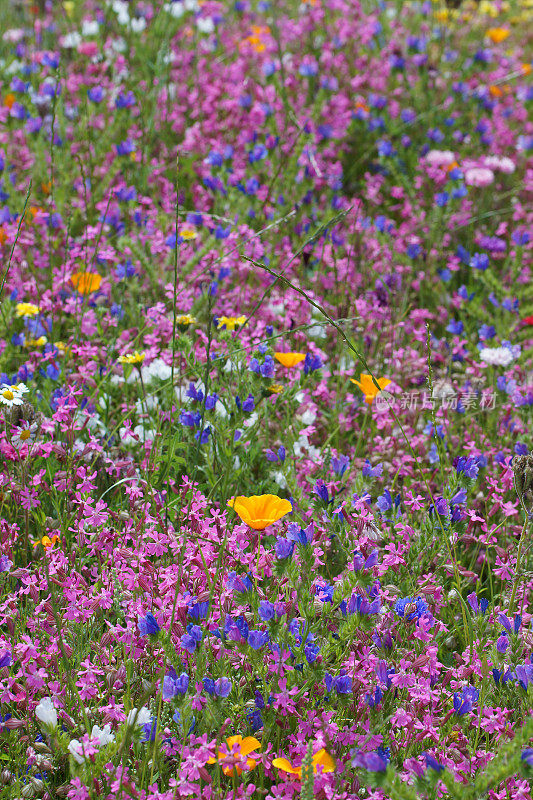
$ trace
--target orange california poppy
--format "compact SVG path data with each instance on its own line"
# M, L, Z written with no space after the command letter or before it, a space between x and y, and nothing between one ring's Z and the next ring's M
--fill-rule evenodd
M322 773L333 772L335 768L335 761L326 750L322 748L314 755L312 761L313 771L314 775L318 773L318 767L322 767ZM272 763L273 765L282 771L295 776L300 780L302 776L302 766L298 767L294 767L286 758L275 758Z
M377 380L377 386L371 375L361 373L359 381L350 377L350 381L358 386L365 395L365 402L370 405L372 404L376 396L392 382L386 378L381 378Z
M7 238L7 236L3 228L0 225L0 245L2 245L6 242Z
M233 508L242 521L255 530L263 530L267 527L280 519L288 513L292 511L292 506L290 502L275 495L269 494L247 497L243 496L238 496L229 500L227 505Z
M510 34L510 30L505 28L497 27L489 28L486 33L487 38L494 44L498 44L506 40Z
M295 366L305 360L305 353L289 352L288 353L282 352L274 352L274 358L283 366L287 368L291 368Z
M84 272L77 272L72 275L70 279L75 289L82 295L87 295L98 290L101 284L102 279L100 275L96 273Z
M4 98L3 102L6 107L10 109L11 109L17 99L13 93L8 93Z
M244 758L254 751L261 748L260 742L255 737L246 737L244 738L240 735L235 735L225 740L228 748L228 753L221 750L218 751L217 758L210 758L206 763L213 764L231 758L231 756L238 758ZM221 768L226 776L233 776L233 766L226 765ZM251 770L255 767L257 762L252 758L247 758L246 763L247 770ZM237 775L241 775L243 768L235 763L235 768ZM236 750L233 749L236 744L237 746Z

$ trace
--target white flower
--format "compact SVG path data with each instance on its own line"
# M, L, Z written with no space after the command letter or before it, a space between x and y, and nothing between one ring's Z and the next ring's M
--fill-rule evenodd
M110 723L107 723L102 730L98 725L94 725L91 734L91 739L98 739L100 746L104 746L116 739L113 733L111 733L111 728Z
M87 20L82 23L82 34L84 37L93 36L97 35L99 31L99 23L95 20Z
M508 366L514 359L513 353L507 347L500 347L496 348L483 348L480 352L480 359L486 364L496 366Z
M40 701L35 710L35 713L37 717L42 723L48 727L53 728L57 727L58 722L57 713L50 697L45 697Z
M22 395L28 392L27 387L22 383L13 385L3 384L0 389L0 403L9 407L17 405L22 405L24 402Z
M77 48L82 41L82 37L78 32L74 31L69 33L59 39L60 45L64 48Z
M157 358L147 365L143 365L141 368L141 373L143 381L147 384L154 379L165 381L170 379L172 374L172 368L161 359Z
M68 749L74 759L78 764L82 764L85 760L85 756L83 754L83 745L78 739L74 739L69 742Z
M147 707L143 706L141 709L133 708L129 713L127 719L127 723L129 726L133 725L142 726L151 723L151 713Z
M165 5L164 8L167 12L171 14L171 16L177 19L181 17L184 13L185 9L181 2L172 2Z
M308 408L304 413L300 415L300 419L302 423L306 426L312 425L315 420L317 415L315 410L312 408Z
M11 435L11 442L14 447L18 449L20 448L25 444L30 445L34 440L39 426L35 423L31 424L24 420L20 422L19 426L13 429Z
M131 28L134 33L139 33L145 30L146 26L146 21L144 17L138 17L140 18L135 18L131 20Z
M215 27L213 19L209 17L203 18L198 18L196 23L198 29L201 33L208 34L213 33Z

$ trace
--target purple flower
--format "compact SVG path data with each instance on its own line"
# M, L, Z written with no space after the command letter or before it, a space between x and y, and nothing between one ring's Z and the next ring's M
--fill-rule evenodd
M383 755L378 752L369 752L365 753L353 749L351 763L354 768L362 768L374 772L382 772L386 771L388 764L388 759L383 751Z
M237 575L236 571L231 571L228 575L226 583L227 588L240 593L244 593L252 589L252 583L248 574L243 577Z
M0 658L0 669L11 666L13 662L12 656L10 652L6 651Z
M331 467L336 475L340 478L342 478L350 464L350 460L348 456L342 455L337 458L335 456L331 460Z
M148 636L157 636L161 629L156 619L152 613L148 611L148 613L145 617L139 618L138 625L141 637Z
M280 560L286 559L292 555L294 548L294 543L287 539L283 538L278 538L274 546L276 557Z
M522 752L521 756L521 760L522 760L530 766L533 767L533 748L527 748Z
M194 653L197 645L202 639L203 634L201 628L195 625L189 624L187 627L187 631L181 638L182 647L192 654Z
M291 541L304 545L308 545L313 541L314 533L314 526L312 522L306 529L302 529L297 523L289 523L287 527L287 538Z
M259 614L260 618L264 621L269 621L274 618L275 614L275 606L268 601L265 600L260 602L259 607Z
M322 366L322 361L318 355L312 355L311 353L307 353L304 362L304 372L306 375L313 371L319 370Z
M468 601L474 614L484 615L486 612L489 604L487 599L481 598L478 602L478 599L475 593L472 593L466 597Z
M221 677L215 681L215 694L219 697L226 698L231 691L232 687L232 683L229 679L225 677Z
M172 699L179 694L184 695L187 691L189 684L189 676L184 672L177 676L175 672L173 671L166 675L163 681L162 698L165 702Z
M363 477L381 477L383 472L383 464L381 463L372 468L370 461L367 458L362 470Z
M395 612L401 617L409 621L416 619L418 619L428 611L428 604L420 597L415 598L411 597L405 597L398 600L395 605Z
M431 769L437 772L441 772L446 768L441 764L432 756L426 752L424 754L426 765L426 767Z
M255 650L257 650L264 646L268 641L269 637L267 632L256 630L250 631L247 639L250 646Z

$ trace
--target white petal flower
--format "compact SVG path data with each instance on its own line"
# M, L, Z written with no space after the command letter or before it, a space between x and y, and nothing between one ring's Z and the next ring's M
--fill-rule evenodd
M508 366L514 359L512 352L507 347L500 347L496 348L483 348L480 352L480 359L486 364L494 366Z
M91 734L91 739L98 739L100 746L104 746L111 742L115 740L115 735L111 732L111 728L110 723L107 723L102 730L98 725L94 725Z
M35 713L38 719L45 725L51 728L57 727L58 722L57 713L50 697L45 697L40 702L35 709Z
M78 764L82 764L85 760L83 753L83 747L81 741L74 739L69 742L68 749L74 759Z
M141 726L147 724L151 722L151 714L148 708L143 706L141 709L133 708L129 713L127 719L127 724Z

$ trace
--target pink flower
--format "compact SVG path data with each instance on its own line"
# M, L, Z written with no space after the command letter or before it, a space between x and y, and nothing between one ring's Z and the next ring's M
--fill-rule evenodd
M485 167L481 167L473 167L466 169L464 175L466 184L470 186L479 187L485 187L494 182L494 174L491 169Z

